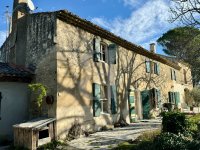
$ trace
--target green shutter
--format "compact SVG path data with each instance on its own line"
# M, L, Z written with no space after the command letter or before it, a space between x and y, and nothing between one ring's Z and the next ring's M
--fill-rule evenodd
M111 110L112 114L116 114L117 112L117 100L116 91L116 87L117 86L113 85L109 88L111 88Z
M100 85L95 83L93 83L93 115L96 117L100 116L101 110L100 94Z
M175 101L175 93L174 92L170 92L172 93L172 102L174 105Z
M179 92L175 92L175 103L177 106L179 102L180 104L180 93Z
M149 60L145 60L146 68L146 72L149 73L150 73L151 69L150 61Z
M134 103L134 96L129 96L129 101L130 103Z
M173 73L174 77L173 79L176 81L176 71L174 69Z
M93 49L94 53L93 56L94 61L97 62L100 60L100 43L101 39L98 37L96 38L94 38L93 41Z
M156 90L157 96L157 104L158 108L161 108L162 106L161 93L161 91L160 90Z
M171 73L171 79L172 81L174 76L173 75L173 71L174 70L170 69Z
M110 64L116 64L116 57L118 46L115 44L110 44L108 47L109 61Z
M160 75L160 65L157 63L156 62L157 68L157 75Z
M157 74L157 63L153 63L154 71L153 70L154 74Z

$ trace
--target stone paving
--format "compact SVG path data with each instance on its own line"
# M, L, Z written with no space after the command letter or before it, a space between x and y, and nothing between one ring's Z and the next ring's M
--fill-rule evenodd
M85 150L102 150L111 149L115 147L119 144L125 141L131 140L135 140L142 132L150 130L154 130L160 128L161 122L157 122L136 123L130 125L130 126L122 128L116 128L112 130L108 131L101 132L97 132L93 134L92 134L88 137L82 137L78 139L73 140L66 144L74 148L69 148L71 149L75 149L80 150L78 149Z

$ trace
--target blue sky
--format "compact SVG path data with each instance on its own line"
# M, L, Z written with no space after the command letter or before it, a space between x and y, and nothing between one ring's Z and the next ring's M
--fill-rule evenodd
M62 9L66 9L77 15L94 23L104 28L125 39L134 43L142 46L147 49L149 49L149 43L155 42L161 35L170 29L177 26L168 22L170 16L169 7L173 4L168 0L32 0L36 7L39 7L35 12L53 11ZM3 13L7 10L5 6L10 6L9 10L11 13L13 0L0 0L0 44L1 46L6 37L6 19ZM160 47L158 47L158 53L163 53Z

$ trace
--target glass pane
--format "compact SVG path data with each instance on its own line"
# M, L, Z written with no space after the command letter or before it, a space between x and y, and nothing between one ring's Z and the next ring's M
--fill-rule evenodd
M107 113L108 113L108 101L107 100L103 100L102 102L103 108L102 107L102 112Z
M107 87L105 86L101 86L101 99L107 99Z

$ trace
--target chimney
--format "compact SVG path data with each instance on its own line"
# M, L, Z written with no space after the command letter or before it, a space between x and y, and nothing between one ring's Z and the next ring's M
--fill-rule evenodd
M19 19L29 12L29 11L27 7L27 0L14 0L13 6L12 19L12 28L16 26L15 25L18 19Z
M155 43L151 43L150 46L150 52L155 53L156 53L156 44Z

